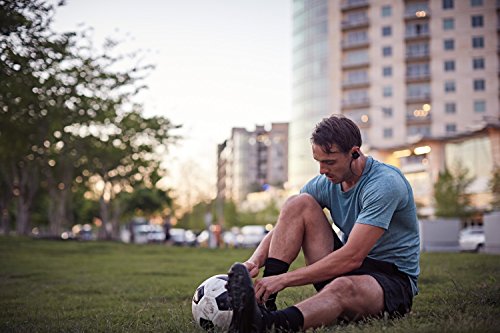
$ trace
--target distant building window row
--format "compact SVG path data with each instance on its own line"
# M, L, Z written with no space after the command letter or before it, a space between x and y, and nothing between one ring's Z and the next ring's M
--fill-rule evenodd
M452 9L455 7L454 0L442 0L443 2L443 9ZM470 6L473 7L478 7L483 5L483 0L470 0Z
M486 89L486 81L483 79L474 79L473 82L473 90L476 91L485 91ZM446 93L455 92L456 90L456 85L454 80L448 80L444 82L444 90Z
M474 113L485 113L486 111L486 101L484 100L474 100L473 103L473 109ZM444 110L445 114L452 115L456 114L457 110L456 103L454 102L446 102L444 106Z
M482 36L473 36L471 41L472 47L476 49L480 48L484 48L485 44L484 37ZM451 51L455 49L455 43L454 39L450 38L443 40L443 47L445 51Z
M480 70L485 69L485 59L481 57L477 57L479 58L473 58L472 61L472 69L476 70ZM455 64L455 60L445 60L443 63L443 68L445 72L455 71L456 68ZM420 64L412 64L407 67L409 68L414 67L417 65L422 65Z

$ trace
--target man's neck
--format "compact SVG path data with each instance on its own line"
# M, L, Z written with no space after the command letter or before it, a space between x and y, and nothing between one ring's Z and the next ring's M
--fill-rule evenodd
M363 172L366 165L367 159L365 156L361 156L359 159L353 160L352 164L352 168L351 170L352 174L351 178L341 183L342 190L345 192L349 191L349 190L355 186L361 177Z

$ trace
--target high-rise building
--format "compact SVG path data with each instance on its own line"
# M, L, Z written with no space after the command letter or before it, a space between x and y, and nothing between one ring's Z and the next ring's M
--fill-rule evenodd
M499 120L499 48L500 4L495 0L293 0L293 114L291 118L289 143L290 147L289 183L297 189L318 172L311 157L309 139L315 123L333 113L342 113L360 126L363 138L363 150L375 155L380 151L388 151L409 145L423 138L446 138L468 132L486 120Z
M255 131L249 131L244 128L233 128L231 137L223 143L218 145L217 186L217 198L219 202L229 200L238 204L245 200L247 193L262 191L268 186L275 186L282 187L288 178L288 123L271 123L271 130L266 130L264 126L256 126Z

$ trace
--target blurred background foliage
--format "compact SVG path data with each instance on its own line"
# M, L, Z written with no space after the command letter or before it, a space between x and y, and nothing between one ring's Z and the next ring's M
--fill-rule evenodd
M101 48L95 48L90 37L89 30L59 34L50 29L55 7L43 1L22 0L18 1L0 1L0 180L2 190L0 194L1 229L5 233L29 234L33 225L45 226L48 233L55 235L76 223L90 223L96 216L102 222L101 237L109 239L116 238L121 218L141 212L149 214L173 209L173 201L169 189L158 189L158 181L168 173L162 161L170 146L180 139L174 132L179 126L160 116L144 117L142 106L133 99L146 87L143 81L155 66L140 64L140 50L127 54L117 54L116 48L119 43L109 38Z

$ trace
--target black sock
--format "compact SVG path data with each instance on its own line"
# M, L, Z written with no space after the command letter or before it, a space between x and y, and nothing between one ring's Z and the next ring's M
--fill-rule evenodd
M304 319L303 315L299 309L295 305L282 310L270 312L263 312L263 317L265 324L267 330L271 330L273 326L277 332L299 332L303 327L304 323Z
M278 259L274 258L267 258L265 262L264 267L263 277L272 276L282 274L287 272L290 266L290 264ZM271 310L276 310L275 300L276 302L277 293L269 295L268 301L266 301L266 306Z

